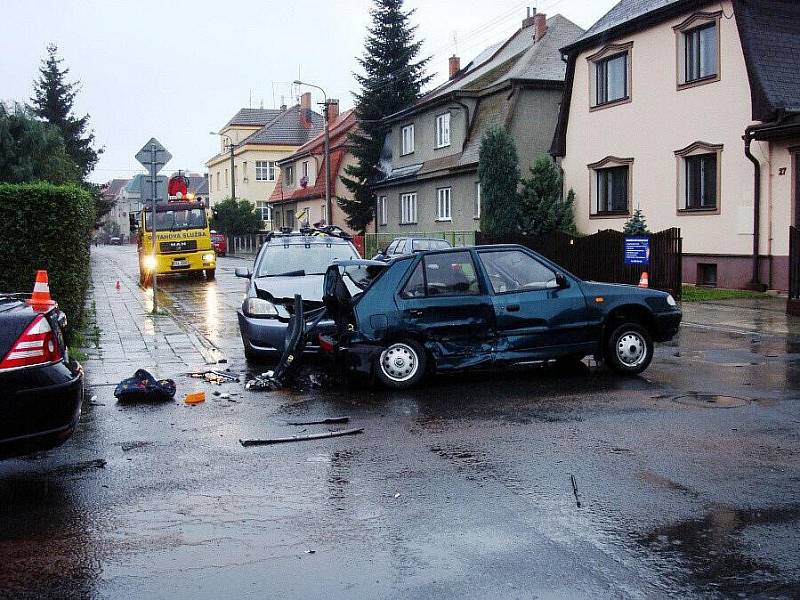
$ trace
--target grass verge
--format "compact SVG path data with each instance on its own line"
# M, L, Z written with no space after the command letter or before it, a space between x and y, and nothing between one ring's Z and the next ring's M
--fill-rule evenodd
M732 299L753 299L766 298L768 294L746 290L728 289L712 288L693 286L682 286L682 302L697 302L721 300Z

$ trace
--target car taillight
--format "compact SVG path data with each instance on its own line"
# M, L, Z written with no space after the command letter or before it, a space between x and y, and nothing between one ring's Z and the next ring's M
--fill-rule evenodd
M0 363L0 370L32 366L59 361L62 357L57 338L49 322L44 315L38 315L23 333L16 341L9 352Z

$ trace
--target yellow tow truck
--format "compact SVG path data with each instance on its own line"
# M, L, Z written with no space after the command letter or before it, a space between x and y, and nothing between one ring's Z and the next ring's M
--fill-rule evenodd
M152 221L153 215L151 206L147 206L141 211L138 234L138 248L140 275L140 284L149 285L154 271L160 276L166 274L183 273L204 274L208 280L215 279L216 256L212 243L208 220L207 207L203 201L180 200L157 204L155 216L157 245L155 255L152 252Z

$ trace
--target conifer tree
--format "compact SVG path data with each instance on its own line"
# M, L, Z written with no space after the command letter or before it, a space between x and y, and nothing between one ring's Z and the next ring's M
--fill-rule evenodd
M357 160L356 164L347 167L343 181L353 195L353 199L339 199L339 203L348 216L347 221L352 228L363 232L374 215L375 199L367 185L374 177L388 129L381 119L412 104L431 78L424 73L428 59L416 60L421 48L421 42L413 40L417 28L410 23L414 11L403 11L403 0L375 0L370 12L372 22L368 29L364 57L357 59L364 73L355 75L361 90L355 94L356 104L355 113L359 123L358 131L350 136L351 151Z
M480 227L482 232L493 236L519 230L519 195L517 191L520 177L517 152L513 139L507 131L500 127L493 127L485 133L480 143L478 173L481 189Z
M643 235L649 233L645 218L641 210L638 206L629 220L624 224L623 233L627 235Z
M93 149L94 135L88 128L89 114L79 118L73 115L75 97L79 88L79 82L67 82L66 77L69 72L69 68L62 68L63 59L58 57L56 45L50 44L47 48L48 55L39 68L40 76L34 83L34 94L31 109L35 115L57 127L61 132L67 153L80 170L83 180L93 169L103 149Z
M562 231L568 233L576 233L573 210L574 200L574 193L571 189L566 198L562 198L562 176L557 166L550 157L540 156L531 168L529 177L522 180L522 188L520 196L520 228L529 235L540 235L555 231Z

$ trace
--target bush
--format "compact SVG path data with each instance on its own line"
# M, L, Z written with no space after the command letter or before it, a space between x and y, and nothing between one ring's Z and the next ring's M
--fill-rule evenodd
M519 223L519 198L518 189L520 178L517 152L513 139L508 132L498 126L487 130L480 142L478 173L481 189L480 225L481 231L490 234L499 234L517 230Z
M58 186L47 183L13 184L1 183L0 188L0 256L4 257L0 272L0 290L7 292L32 292L36 270L43 269L48 271L51 294L74 325L81 324L85 295L88 287L90 270L89 249L90 237L94 222L94 208L92 196L85 190L75 185Z
M263 226L260 216L255 212L255 206L249 201L226 198L213 206L212 228L227 235L239 235L258 232Z

